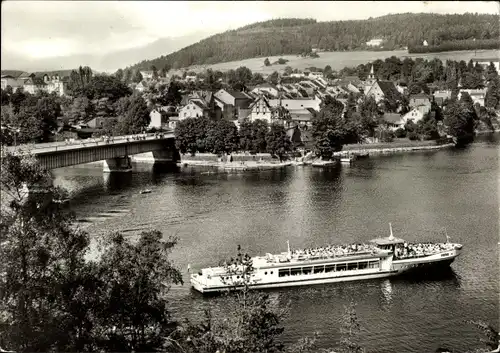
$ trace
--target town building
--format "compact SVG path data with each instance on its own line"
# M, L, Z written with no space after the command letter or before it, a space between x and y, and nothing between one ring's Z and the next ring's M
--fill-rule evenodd
M244 110L248 109L253 100L250 95L237 91L223 89L221 89L213 94L216 99L216 104L221 108L223 117L228 120L238 120L240 110Z
M458 99L460 99L461 98L463 93L466 92L469 94L472 99L474 103L474 104L479 103L480 106L484 106L485 102L485 98L487 90L486 88L482 89L461 89L458 94Z
M163 106L161 107L155 107L150 113L150 123L148 128L154 128L158 129L163 128L175 128L175 126L171 127L169 125L170 115L172 115L172 111L175 111L175 107Z
M257 94L264 92L266 92L270 94L271 96L276 97L277 97L279 92L277 87L274 85L268 83L265 83L258 85L250 92Z
M496 57L497 58L488 58L476 59L472 59L474 65L478 64L482 66L486 69L492 62L496 69L500 74L500 58Z
M20 80L16 77L12 75L7 74L1 76L1 88L5 90L9 85L13 90L14 93L18 87L19 88L23 86L24 82L23 80Z
M144 71L140 71L141 75L143 79L144 80L148 81L153 79L153 71L151 70L146 70Z
M427 113L431 110L432 105L430 96L420 93L422 94L417 94L409 96L409 104L410 108L417 108L426 114Z
M148 87L148 85L145 80L142 80L142 81L136 84L134 88L136 90L140 92L144 92Z
M289 111L310 108L314 109L316 111L320 111L320 104L322 103L322 99L315 94L314 98L308 98L286 99L275 99L269 100L269 104L273 107L277 107L281 105Z
M273 113L273 109L270 104L268 99L263 95L261 95L249 106L250 114L246 117L252 122L258 119L267 121L269 125L273 122L274 118Z
M406 122L403 117L399 114L395 113L384 113L383 118L383 120L388 129L389 129L393 131L398 129L399 128L404 128L404 126Z
M393 82L389 81L376 81L366 92L366 96L370 96L374 97L376 102L378 103L382 100L387 98L388 99L398 100L401 98L401 94L399 92L396 88Z
M193 99L185 106L179 110L179 120L183 120L187 118L191 118L208 117L210 116L210 109L201 100Z
M380 46L383 42L385 40L378 38L374 39L372 39L366 43L367 46L376 47Z

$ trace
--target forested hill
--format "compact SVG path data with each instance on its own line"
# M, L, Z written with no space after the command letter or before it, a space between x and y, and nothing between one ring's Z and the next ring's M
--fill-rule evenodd
M146 60L134 65L131 69L149 69L153 65L158 69L182 68L192 65L211 64L257 57L264 57L285 54L294 54L309 53L313 47L330 51L367 49L366 42L376 38L384 39L383 50L418 47L425 39L432 48L442 45L449 47L451 43L470 42L475 38L478 45L494 44L498 46L499 30L499 15L469 14L458 15L418 14L407 13L386 16L365 20L321 22L311 19L278 19L257 23L215 35L168 55L152 60Z

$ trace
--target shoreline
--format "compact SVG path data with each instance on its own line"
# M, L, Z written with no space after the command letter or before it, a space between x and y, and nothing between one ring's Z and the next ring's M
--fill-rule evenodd
M208 160L201 160L183 159L176 164L182 167L193 166L197 166L217 168L220 171L238 171L261 170L277 169L289 166L302 165L310 165L314 162L320 160L316 158L304 161L302 156L299 160L290 160L282 162L262 161L235 161L231 162ZM383 148L364 148L352 149L336 152L334 153L333 157L342 157L354 154L360 154L377 155L401 153L421 151L429 151L450 148L456 146L452 143L437 145L414 146Z

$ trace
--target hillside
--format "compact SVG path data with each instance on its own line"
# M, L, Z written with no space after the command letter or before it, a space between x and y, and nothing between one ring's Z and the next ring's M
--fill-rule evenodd
M366 43L375 38L384 39L383 50L418 47L425 40L434 47L455 42L475 39L483 44L487 42L494 47L498 45L499 29L499 16L471 14L456 15L412 14L408 13L384 16L367 20L320 22L310 19L278 19L254 24L212 36L168 55L152 60L145 60L131 67L131 69L148 69L153 65L160 69L165 67L174 69L195 65L211 64L257 57L307 53L313 48L330 51L368 50Z

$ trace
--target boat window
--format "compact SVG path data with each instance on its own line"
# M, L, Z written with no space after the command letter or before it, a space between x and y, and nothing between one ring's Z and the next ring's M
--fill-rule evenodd
M271 271L270 274L273 274L273 271Z
M291 271L291 275L293 276L302 274L301 273L301 268L292 268Z
M335 270L335 264L331 264L333 265L325 265L325 272L334 272Z
M352 262L354 263L348 263L347 266L347 270L356 270L358 267L356 262Z
M279 272L279 277L288 276L290 275L290 269L280 269Z
M312 271L312 267L303 267L302 269L302 273L305 274L310 274Z
M267 271L266 270L265 275L267 275Z
M323 273L324 271L324 265L317 265L319 266L314 266L314 271L312 271L316 274L317 273Z
M346 269L346 264L344 263L339 263L341 264L337 264L337 271L345 271Z
M365 262L359 262L358 267L360 269L364 269L368 268L368 262L364 261Z
M378 268L379 266L379 261L369 261L369 268Z

